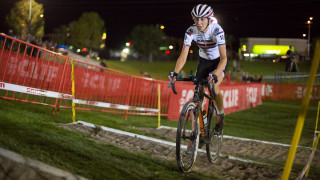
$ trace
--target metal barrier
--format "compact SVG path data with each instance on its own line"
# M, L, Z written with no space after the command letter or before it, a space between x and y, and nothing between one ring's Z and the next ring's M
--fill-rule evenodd
M0 97L6 99L15 100L32 103L47 105L54 107L53 112L59 111L59 108L71 108L73 100L76 104L76 109L101 111L115 113L122 113L126 119L128 114L151 115L158 115L158 84L161 84L161 115L167 117L170 91L167 87L167 82L129 75L121 72L77 60L74 60L75 96L71 96L71 59L67 57L40 47L34 45L11 37L4 34L0 34Z
M273 75L265 75L263 76L263 80L266 82L282 83L295 84L306 84L309 78L309 73L297 72L289 72L275 71L275 74ZM320 82L320 74L316 74L315 79L315 84L319 84Z
M67 58L58 54L49 51L43 48L38 47L29 43L0 34L1 39L0 44L0 62L1 66L0 71L0 81L8 83L23 86L28 88L26 93L13 91L1 91L0 95L2 98L32 103L49 105L54 107L56 104L54 99L52 98L43 97L39 96L40 91L38 89L48 91L60 92L61 86L61 80L65 72L65 63Z

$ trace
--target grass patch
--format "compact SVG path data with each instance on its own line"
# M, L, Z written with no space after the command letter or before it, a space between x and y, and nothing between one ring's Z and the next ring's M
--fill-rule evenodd
M95 142L88 135L63 129L53 124L53 122L68 123L71 119L70 113L61 113L58 115L51 115L49 107L30 104L13 101L9 101L0 99L0 146L13 151L56 167L67 170L73 173L78 174L91 179L161 179L196 179L217 178L211 174L211 176L195 173L191 173L185 176L178 171L175 162L168 162L153 158L148 155L140 153L132 153L121 149L109 144ZM91 114L97 114L92 112Z
M118 60L108 60L106 62L109 67L116 70L130 74L140 76L140 72L141 70L150 74L152 78L163 80L167 80L168 73L172 71L175 67L176 61L156 61L151 63L142 61L133 60L131 61L121 62ZM285 71L285 63L275 63L268 61L256 61L252 62L248 61L240 61L240 66L242 71L247 72L252 75L258 74L267 75L274 75L276 71ZM195 73L199 61L192 61L188 60L182 70L186 73L189 74L191 70ZM310 63L298 63L299 68L299 72L304 72L309 73L310 67ZM230 61L228 65L228 69L232 71L232 61Z
M275 101L264 100L262 105L258 106L258 107L227 115L224 133L230 135L241 137L256 139L275 142L290 144L291 142L298 115L301 107L301 102ZM301 137L299 144L303 146L310 146L312 145L314 129L315 128L317 109L317 103L311 102L308 109Z
M70 109L61 109L59 114L53 115L51 107L0 99L0 146L13 151L48 164L91 179L139 179L143 178L166 179L191 179L222 178L215 175L198 174L193 172L186 176L180 173L177 168L176 162L170 162L162 161L141 153L132 153L121 149L109 144L103 143L96 143L87 135L77 132L66 130L55 125L52 123L68 123L72 122L72 113ZM255 108L227 115L226 116L225 134L228 135L290 144L300 108L301 102L271 101L263 101L263 104ZM155 128L157 125L157 117L139 116L128 116L128 120L122 120L121 114L114 114L98 112L82 111L76 110L76 119L104 126L125 130L132 127L150 127ZM317 111L317 103L311 103L308 109L307 116L300 141L300 145L311 146ZM160 125L176 127L178 122L168 121L163 118ZM141 133L141 131L135 129L131 129L132 132Z

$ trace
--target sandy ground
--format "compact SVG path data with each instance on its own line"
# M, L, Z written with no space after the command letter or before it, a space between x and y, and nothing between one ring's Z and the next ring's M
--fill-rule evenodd
M216 162L212 164L208 162L206 155L203 153L198 153L197 159L193 167L192 171L197 171L212 174L217 174L222 176L226 179L280 179L283 171L283 165L278 166L274 165L270 165L270 162L275 163L280 161L285 161L289 148L277 145L266 144L262 143L228 139L224 139L222 149L223 157L219 158ZM78 124L69 124L61 126L69 129L79 131L90 135L98 141L109 143L132 152L142 152L163 160L175 161L175 148L176 147L137 138L105 131L98 128L92 128ZM151 134L156 134L163 137L167 140L175 142L175 130L171 129L138 128L141 130ZM308 158L311 152L310 148L297 148L295 163L306 164ZM234 156L244 158L248 158L254 162L247 163L235 160L229 159L228 156ZM318 151L314 157L312 165L315 166L320 167L320 155ZM299 171L293 169L290 178L293 179L298 175Z

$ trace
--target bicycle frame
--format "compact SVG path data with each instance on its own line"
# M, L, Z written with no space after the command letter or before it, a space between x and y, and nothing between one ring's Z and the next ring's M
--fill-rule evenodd
M208 83L208 80L204 79L202 80L198 80L194 77L196 76L190 76L190 78L180 78L175 80L180 81L193 81L195 85L195 90L193 100L197 105L197 107L200 103L199 110L199 120L201 135L203 137L208 137L208 139L212 137L209 137L209 135L210 131L206 132L205 131L203 119L202 110L202 106L201 108L202 103L200 97L200 95L204 97L209 99L209 105L214 101L212 97L204 92L205 91L200 90L200 86L205 84ZM214 88L214 84L211 82L210 81L208 89L210 86L211 91L210 92L212 96L216 97L217 95ZM175 89L175 85L170 79L169 84L169 89L171 85L174 94L178 94L177 93ZM211 123L211 119L213 114L208 114L208 120L210 117L210 121L207 123ZM173 79L173 75L171 75L171 79ZM210 126L212 124L208 124L210 128Z
M204 126L204 124L202 112L202 103L200 98L200 94L204 99L204 97L209 99L209 105L212 103L213 99L213 98L200 89L201 84L199 83L200 84L196 84L195 89L193 100L195 102L197 102L197 107L200 103L199 110L199 122L200 126L201 136L204 137L208 136L209 131L206 132ZM210 117L207 117L211 119L211 114ZM207 122L210 123L212 122Z
M194 76L190 78L186 78L176 79L178 81L193 81L195 85L194 94L193 100L186 102L181 112L177 129L176 144L176 152L178 167L184 172L190 171L195 161L197 154L199 146L202 146L205 142L206 146L207 158L212 163L219 155L222 140L222 136L215 133L212 122L213 116L216 110L217 110L214 103L214 99L216 95L213 81L209 82L205 79L201 80L197 80ZM209 101L207 116L208 120L206 125L204 124L202 108L202 102L206 97ZM178 94L175 89L174 81L170 81L174 78L172 76L169 82L169 88L171 85L174 94ZM210 96L202 89L202 85L206 85L208 83L210 91ZM187 146L186 151L182 150L182 146L186 144L188 142L188 148ZM188 122L192 121L192 127ZM212 152L216 152L216 154L210 153Z

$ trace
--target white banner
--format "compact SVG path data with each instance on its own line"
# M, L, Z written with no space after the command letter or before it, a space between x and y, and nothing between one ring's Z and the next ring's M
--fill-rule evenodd
M72 99L74 103L91 105L100 107L111 108L126 110L132 110L143 111L154 112L156 113L160 111L157 109L148 108L140 107L129 106L117 104L105 103L106 102L91 101L76 99L72 95L50 91L35 88L18 85L2 82L0 82L0 89L5 90L18 92L35 95L50 97L54 98L71 99Z
M70 99L74 99L74 97L72 95L60 93L52 91L44 90L36 88L29 87L18 85L2 82L0 82L0 89L11 91L19 92L29 94L43 96L55 98Z

